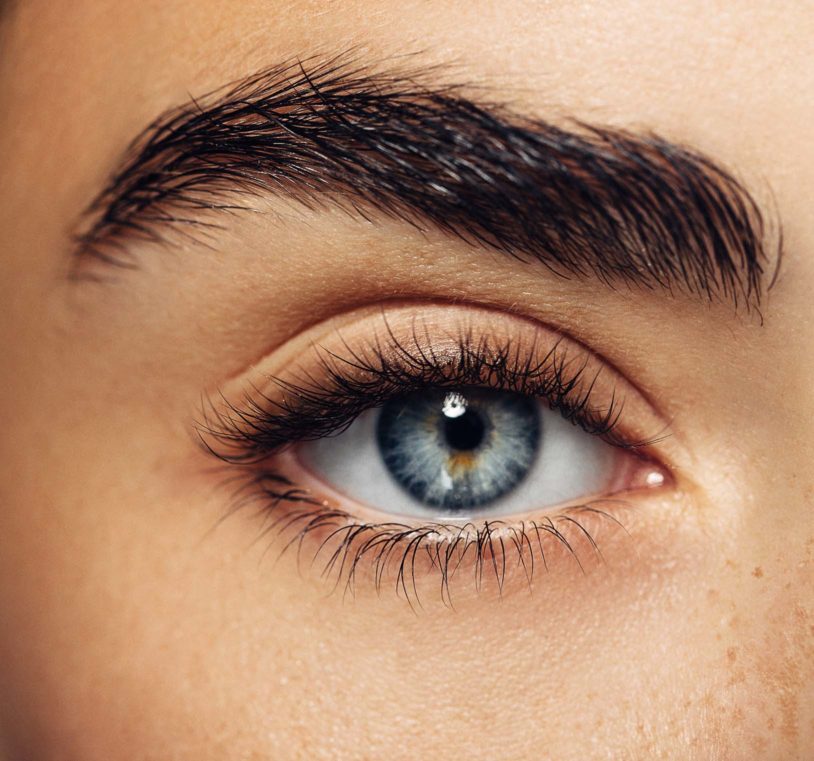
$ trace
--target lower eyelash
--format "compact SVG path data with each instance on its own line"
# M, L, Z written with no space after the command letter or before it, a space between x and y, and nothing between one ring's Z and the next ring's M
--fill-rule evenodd
M461 524L428 523L417 527L397 522L367 523L356 521L351 514L318 501L285 477L273 472L248 469L235 478L240 478L229 514L256 505L263 523L260 536L279 546L279 557L294 552L299 569L305 562L333 585L332 591L354 596L361 577L369 581L378 594L389 584L412 608L421 607L420 589L434 576L442 603L453 606L453 581L468 568L473 575L474 587L478 593L491 586L501 597L508 579L518 574L530 590L535 577L566 557L584 572L585 551L592 559L605 562L594 534L602 522L626 532L622 523L602 506L629 507L623 500L602 499L566 508L537 520L526 520L514 525L500 520ZM228 483L233 483L236 475L232 473Z

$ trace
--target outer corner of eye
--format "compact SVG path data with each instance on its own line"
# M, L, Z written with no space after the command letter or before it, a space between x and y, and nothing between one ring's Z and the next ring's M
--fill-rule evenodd
M627 449L609 443L575 425L534 398L511 392L475 388L454 390L434 389L411 393L363 413L341 434L298 445L295 460L309 476L314 489L324 488L352 504L392 518L449 522L496 519L503 521L514 516L544 514L556 508L577 505L628 492L665 487L671 482L668 469Z

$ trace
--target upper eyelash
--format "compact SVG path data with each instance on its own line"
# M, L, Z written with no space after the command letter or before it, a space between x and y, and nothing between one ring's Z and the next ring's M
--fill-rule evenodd
M230 464L258 462L294 443L340 434L363 412L400 396L427 388L476 386L511 391L540 399L588 432L622 448L639 448L652 443L655 439L633 441L618 432L623 401L614 395L603 409L592 406L592 399L599 372L587 375L587 361L570 359L559 340L538 360L531 351L521 355L520 347L509 340L495 345L486 337L475 340L470 333L459 338L452 360L423 347L416 335L407 347L390 333L386 347L378 339L361 351L346 346L346 357L315 346L319 366L317 378L312 372L294 381L270 376L276 395L256 389L245 395L243 408L222 398L220 407L210 399L196 428L206 449Z

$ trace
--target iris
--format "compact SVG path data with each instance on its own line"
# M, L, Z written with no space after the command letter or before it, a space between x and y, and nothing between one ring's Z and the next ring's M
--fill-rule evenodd
M410 495L428 506L461 511L486 505L509 493L519 485L534 465L540 446L542 429L538 402L531 398L504 391L474 389L462 391L431 390L414 394L388 402L381 409L377 424L377 443L381 457L393 479Z

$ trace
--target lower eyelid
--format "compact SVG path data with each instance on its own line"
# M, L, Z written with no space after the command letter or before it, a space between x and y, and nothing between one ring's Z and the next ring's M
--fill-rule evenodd
M249 469L245 474L248 486L243 496L243 504L261 504L262 534L272 555L290 559L301 572L320 580L330 590L355 596L392 589L412 607L433 598L447 604L470 595L501 596L535 588L558 576L581 575L602 568L637 549L643 516L639 502L643 494L629 494L616 498L597 499L587 503L507 520L474 520L459 524L361 520L332 500L322 499L278 471ZM660 516L664 529L676 517L673 510Z
M624 493L551 509L495 519L482 518L459 522L410 520L383 514L359 504L349 505L346 498L330 490L303 469L294 450L275 457L262 472L249 475L264 508L264 537L278 552L295 556L296 564L324 582L329 588L357 594L392 588L410 604L421 603L421 598L433 595L447 600L474 592L503 594L543 583L549 572L582 573L605 562L619 551L630 552L631 540L627 526L628 518L641 513L640 502L672 489L672 483L646 484L646 474L661 473L644 464L636 469L642 478Z
M668 472L663 483L646 484L646 473L662 473L643 463L638 472L643 477L625 492L572 505L493 520L482 518L463 522L406 520L381 514L349 501L303 473L295 451L288 450L258 465L226 466L224 485L239 496L228 508L229 516L249 509L261 518L255 529L262 540L263 556L291 563L301 574L319 582L329 592L356 597L393 592L412 608L437 600L446 605L472 597L499 598L544 587L558 578L563 581L628 562L641 551L640 544L650 542L655 556L664 549L657 542L675 541L681 527L674 485Z

